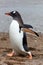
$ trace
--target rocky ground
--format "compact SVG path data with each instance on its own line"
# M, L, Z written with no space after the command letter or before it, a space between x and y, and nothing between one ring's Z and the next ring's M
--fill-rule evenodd
M33 58L34 59L30 60L26 57L20 56L16 56L10 57L6 56L7 53L12 51L12 48L10 44L9 37L8 33L0 33L0 65L43 65L43 34L39 33L39 37L28 34L27 37L28 46L31 52L32 52Z

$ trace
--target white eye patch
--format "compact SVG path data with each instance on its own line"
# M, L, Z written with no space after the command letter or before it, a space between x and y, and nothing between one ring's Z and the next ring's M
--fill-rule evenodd
M15 13L17 11L12 12Z

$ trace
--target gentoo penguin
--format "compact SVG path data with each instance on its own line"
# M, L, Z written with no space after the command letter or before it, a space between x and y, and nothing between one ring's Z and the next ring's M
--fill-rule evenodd
M36 32L31 30L30 28L34 28L30 25L26 24L24 24L20 14L18 11L11 11L13 12L6 13L4 14L11 16L13 19L10 25L9 31L9 35L11 43L12 46L14 50L12 53L11 53L7 55L12 56L14 52L15 51L17 54L26 55L28 55L29 59L32 59L32 55L27 46L27 43L26 32L29 32L38 36L39 36Z

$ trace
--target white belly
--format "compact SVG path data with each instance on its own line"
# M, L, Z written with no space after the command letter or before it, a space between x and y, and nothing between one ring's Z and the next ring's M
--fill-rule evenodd
M19 25L17 21L15 20L13 20L10 26L9 34L11 43L12 46L17 53L22 51L23 50L24 52L23 44L22 46L23 40L23 34L22 30L19 34Z

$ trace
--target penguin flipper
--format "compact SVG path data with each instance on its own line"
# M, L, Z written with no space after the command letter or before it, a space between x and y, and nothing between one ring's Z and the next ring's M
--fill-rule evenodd
M33 29L32 25L24 24L22 24L24 25L20 27L23 28L32 28Z
M27 32L34 34L39 37L38 33L28 28L22 28L22 31Z

